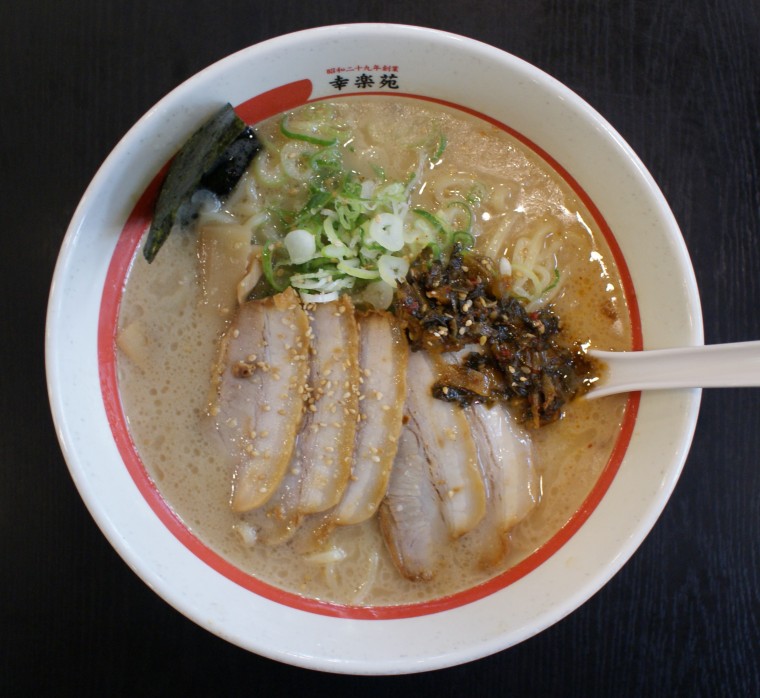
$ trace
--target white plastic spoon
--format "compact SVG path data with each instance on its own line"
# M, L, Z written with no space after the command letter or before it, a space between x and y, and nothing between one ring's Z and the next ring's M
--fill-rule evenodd
M589 350L590 356L603 362L606 367L600 378L585 396L590 399L623 392L656 389L680 388L739 387L760 386L760 341L746 342L668 349L624 352Z

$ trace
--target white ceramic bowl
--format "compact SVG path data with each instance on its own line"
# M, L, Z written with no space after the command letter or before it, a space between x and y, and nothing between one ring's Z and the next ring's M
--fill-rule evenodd
M643 395L623 441L623 460L606 473L570 527L527 568L500 584L423 614L409 612L377 618L291 603L216 558L173 518L130 454L128 434L119 420L113 359L113 328L128 250L124 248L130 225L145 226L142 209L157 173L213 106L230 101L249 122L310 100L337 94L335 77L348 78L340 94L358 90L353 81L358 69L378 78L393 73L400 92L461 105L508 126L541 150L574 181L606 223L629 274L629 293L636 296L644 348L702 344L701 313L693 271L679 229L660 191L636 155L602 117L567 88L531 65L490 46L459 36L416 27L373 24L325 27L287 35L243 50L202 71L161 100L127 134L104 163L84 195L66 236L54 276L48 314L46 358L51 405L60 442L73 478L90 512L116 550L145 582L178 610L210 631L256 653L304 667L344 673L381 674L427 671L476 659L516 644L555 623L594 594L629 558L658 518L681 472L697 417L700 391L672 391Z

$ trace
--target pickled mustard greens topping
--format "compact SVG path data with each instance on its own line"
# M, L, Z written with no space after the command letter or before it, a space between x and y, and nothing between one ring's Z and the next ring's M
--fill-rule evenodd
M153 218L143 252L147 262L152 262L177 221L185 226L193 215L191 201L198 190L207 190L218 196L225 196L230 192L247 168L251 159L260 146L254 132L235 113L231 105L226 104L194 133L182 147L173 160L162 185L155 207Z
M564 346L561 341L559 318L548 308L528 313L523 303L512 295L495 293L498 275L491 260L465 250L457 243L448 260L435 259L430 251L422 252L412 264L405 283L400 284L393 310L404 321L412 348L436 352L463 352L457 363L444 365L441 379L433 387L434 397L464 406L477 402L505 401L514 407L523 421L538 426L560 419L564 404L586 390L593 366L580 349Z

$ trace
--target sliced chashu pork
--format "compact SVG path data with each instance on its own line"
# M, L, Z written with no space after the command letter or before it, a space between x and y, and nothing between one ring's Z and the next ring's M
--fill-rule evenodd
M392 314L387 312L368 312L357 315L359 333L359 419L357 423L350 477L340 502L332 509L306 518L300 527L295 545L299 550L310 553L322 549L334 527L363 523L375 514L386 492L401 432L406 392L406 376L408 357L408 344L400 324Z
M476 449L466 417L460 408L433 397L432 388L438 377L435 358L423 351L410 353L407 375L407 399L406 408L409 428L417 435L426 453L431 470L430 476L441 502L441 511L452 539L456 539L476 527L485 514L486 504L485 486L478 464Z
M263 505L242 514L237 528L247 531L243 538L251 543L269 545L277 545L288 541L296 534L302 518L298 511L301 482L300 474L291 462L272 497Z
M432 578L447 544L476 528L483 518L486 510L486 487L478 465L477 452L468 422L461 408L432 397L432 388L439 376L439 359L422 351L410 354L407 375L407 396L403 428L386 496L379 509L379 520L382 534L395 566L402 575L412 580L428 580Z
M538 479L534 464L533 450L529 434L518 423L505 406L498 404L489 407L483 404L474 404L464 410L471 428L478 452L478 459L487 489L487 504L486 513L478 528L471 534L480 552L480 564L487 568L498 564L508 552L508 535L511 529L529 513L538 502Z
M323 511L335 505L342 495L349 478L358 414L359 395L358 332L352 302L345 296L335 302L315 305L308 312L310 327L309 377L301 394L305 409L292 457L276 492L264 505L246 514L242 522L252 530L257 542L273 545L287 541L293 536L305 515Z
M408 423L403 429L399 440L397 455L391 474L387 493L379 508L378 514L381 531L394 565L403 576L414 581L430 580L435 574L443 549L450 541L447 527L442 517L440 497L431 480L431 468L430 455L419 434Z
M484 519L473 533L471 545L479 547L481 563L486 568L499 563L507 553L509 531L530 512L538 500L538 478L534 465L533 449L530 435L517 421L506 406L497 402L491 406L480 403L474 403L463 410L476 446L479 466L486 487L487 503ZM438 365L460 366L463 359L470 353L483 350L477 345L464 347L460 352L443 354L434 359Z
M359 317L360 343L359 363L361 375L359 405L360 420L357 425L350 479L340 502L331 513L332 520L338 525L358 524L374 515L386 491L401 431L407 384L406 377L409 350L402 329L394 316L386 312L374 312Z
M321 512L334 506L340 501L349 478L359 410L359 349L358 330L352 302L348 296L343 296L333 303L317 304L309 313L312 332L312 352L306 415L298 441L295 469L300 472L302 480L299 507L300 514Z
M303 415L303 398L309 367L309 323L298 297L291 288L282 293L267 299L248 302L241 305L222 341L219 360L214 375L210 412L214 417L225 447L235 463L232 487L231 506L234 511L244 512L264 504L276 490L291 459Z
M477 526L468 528L468 546L473 546L483 568L499 564L507 552L509 531L534 508L538 498L538 483L534 466L530 437L503 405L475 404L463 410L454 405L439 401L427 403L421 399L430 393L422 389L438 378L442 361L457 361L457 356L436 357L427 355L424 361L410 360L410 393L415 390L408 402L409 414L402 436L388 492L380 511L381 530L395 565L409 579L431 579L446 540L440 537L441 513L446 514L446 489L435 486L435 511L430 504L430 491L421 478L426 477L430 488L440 480L441 457L450 466L456 450L454 443L438 450L430 444L441 444L432 432L426 435L416 417L425 413L421 406L428 404L428 413L440 428L451 429L452 425L445 422L447 415L455 422L459 441L466 443L469 438L474 446L485 498L484 512ZM471 501L475 503L480 496L471 493ZM470 503L466 510L472 510L479 505ZM477 485L471 492L478 493Z

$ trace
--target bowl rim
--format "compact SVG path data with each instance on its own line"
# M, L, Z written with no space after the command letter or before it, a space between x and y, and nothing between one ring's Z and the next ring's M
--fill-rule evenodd
M544 612L535 624L540 628L513 637L506 645L503 633L469 646L427 657L387 659L381 664L357 660L341 663L333 658L278 651L260 643L241 643L239 637L201 617L191 600L179 598L160 572L146 567L144 558L112 520L104 502L93 493L90 482L81 468L78 441L68 420L66 402L62 398L59 356L61 350L60 327L61 307L65 302L66 277L91 208L91 201L124 151L130 148L147 122L154 119L166 105L181 99L185 91L205 77L221 71L242 56L285 47L313 37L322 38L359 30L377 34L397 32L476 48L490 58L501 60L550 86L597 124L639 174L660 214L668 223L668 233L675 236L670 242L680 250L680 264L684 274L685 294L691 301L692 324L691 341L697 345L703 342L701 310L696 282L684 241L664 197L643 164L624 140L592 107L556 79L512 54L474 39L434 29L382 23L360 23L311 28L273 38L237 51L198 72L159 100L122 138L103 163L87 188L73 216L62 245L51 286L46 325L45 351L49 398L57 435L71 475L89 511L111 544L132 569L165 600L195 622L221 637L262 655L302 667L346 673L367 674L405 673L441 668L477 659L515 644L550 626L575 609L602 587L631 556L657 520L678 479L691 443L698 413L701 391L680 392L687 426L680 440L667 475L663 480L656 500L652 501L636 532L620 546L617 557L563 603ZM401 621L352 621L353 625L376 623L396 624ZM657 398L645 396L642 403L658 402ZM97 287L100 276L92 282Z

